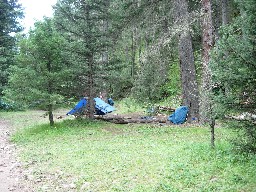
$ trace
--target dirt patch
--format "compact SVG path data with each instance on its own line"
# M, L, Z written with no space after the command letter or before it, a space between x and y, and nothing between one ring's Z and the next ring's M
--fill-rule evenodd
M10 142L10 135L12 131L12 129L11 124L6 120L1 118L0 123L0 175L0 191L3 192L8 192L12 191L15 192L27 192L31 191L31 190L25 187L22 183L23 176L23 172L21 168L21 163L16 160L16 154L17 150L15 145L11 143Z
M33 192L32 186L28 182L26 170L23 169L22 163L17 160L18 150L15 144L11 143L10 140L11 134L18 129L22 127L44 123L49 123L47 116L45 115L45 111L36 110L29 114L25 113L21 115L23 117L22 120L19 120L19 124L10 121L10 119L16 120L15 114L7 119L1 117L0 122L0 192ZM59 110L55 112L54 117L55 122L61 121L67 117L64 110Z

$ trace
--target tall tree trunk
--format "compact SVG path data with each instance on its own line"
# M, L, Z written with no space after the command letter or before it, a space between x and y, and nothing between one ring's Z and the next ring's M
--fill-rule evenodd
M110 5L110 1L109 0L105 0L105 4L103 8L104 12L103 24L102 29L103 27L103 39L102 37L103 43L103 52L101 53L102 55L102 64L104 69L108 69L109 63L109 42L108 44L109 36L109 24L111 24L109 19L109 15L108 10ZM108 94L108 92L111 88L111 83L106 83L110 86L106 87L104 82L100 87L101 91L104 91L102 92L106 94L104 96L105 98ZM102 81L108 81L108 78L106 80L106 77L110 77L109 76L109 72L108 70L104 70L104 72L103 72L105 77L102 77L101 80Z
M51 103L48 107L48 111L49 115L50 126L53 126L54 125L53 114L53 106Z
M181 73L182 91L183 97L182 104L189 107L188 122L192 122L194 120L198 121L199 115L199 102L198 98L199 96L198 85L196 79L196 74L194 58L193 51L192 43L192 39L190 33L188 6L186 0L182 0L178 1L174 1L174 9L175 15L174 13L176 24L183 28L179 34L179 49L180 65Z
M95 94L94 93L94 85L93 68L93 54L88 54L89 73L88 74L88 93L89 91L88 95L89 97L88 106L89 118L92 119L94 118L94 108L95 110L94 98Z
M107 65L108 63L109 58L108 49L106 45L104 47L104 51L102 53L102 61L103 65ZM105 42L104 43L108 42L107 41L107 37L108 39L107 35L108 27L108 21L106 18L103 22L103 29L105 38L104 39Z
M216 41L219 37L219 29L222 24L222 0L213 0L212 2L212 6L213 16L212 14L213 20L213 25L215 29L215 33Z
M211 87L211 72L209 67L210 57L210 52L214 44L213 32L214 32L213 28L212 19L211 1L209 0L202 0L202 7L204 15L203 18L203 46L202 61L203 71L202 82L203 80L202 87L201 101L200 104L201 104L200 108L201 110L200 115L200 119L202 123L208 123L210 124L211 132L211 145L214 149L215 145L214 143L215 137L214 129L215 123L215 118L213 112L212 105L213 107L212 102L213 102L211 96L212 92Z
M228 24L228 0L221 0L221 4L222 14L222 25L224 25Z
M213 149L215 146L215 119L213 116L210 123L211 138L211 145Z
M105 18L103 20L103 32L104 38L102 39L106 42L103 43L107 43L108 37L109 23L108 16L108 12L109 4L110 4L109 0L105 0L106 4L104 8L104 12ZM108 63L109 58L108 51L108 46L104 45L104 50L102 54L102 61L104 65L107 65Z
M136 54L136 28L135 26L132 30L132 34L131 36L132 42L131 49L132 53L131 57L132 55L131 62L132 62L131 69L131 76L133 80L135 77L135 70Z
M93 119L94 117L94 111L95 107L94 102L94 71L93 66L94 68L93 48L93 44L91 39L87 34L86 39L87 37L86 43L87 41L87 52L86 57L88 68L87 78L88 80L88 96L89 98L87 107L88 109L89 114L88 114L90 119ZM89 34L93 33L92 32L92 25L90 15L90 9L89 5L85 3L86 12L86 16L87 28Z
M51 79L48 79L48 88L49 100L48 111L50 126L53 126L54 125L53 114L53 107L52 102L50 98L53 92L53 83ZM48 73L51 73L52 69L52 66L50 61L48 61L47 66Z
M211 8L211 4L210 0L202 0L202 7L204 16L203 17L203 35L202 33L203 37L202 36L203 41L202 64L202 70L203 68L202 75L202 89L201 100L200 105L201 103L200 110L201 108L200 116L200 120L203 124L204 123L210 122L210 115L212 111L211 106L210 98L211 88L211 73L209 67L210 55L210 51L212 48L214 43L213 38L213 28L212 21Z

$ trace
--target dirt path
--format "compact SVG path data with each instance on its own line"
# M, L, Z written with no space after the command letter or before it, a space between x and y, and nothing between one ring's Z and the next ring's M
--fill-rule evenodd
M6 118L4 117L0 117L0 192L31 192L35 191L34 188L34 183L31 183L28 178L30 176L28 171L24 169L24 165L20 162L17 161L18 150L14 144L10 142L10 138L12 133L16 131L16 129L10 119L19 119L18 127L20 128L32 125L37 125L43 123L48 123L48 119L44 116L45 112L46 111L36 110L30 113L14 114L10 117ZM59 109L61 110L56 110L54 114L54 118L55 122L61 121L67 117L65 115L67 110L63 109ZM64 117L59 119L60 116ZM14 124L17 126L17 123Z
M23 176L20 163L15 159L16 149L15 145L11 143L10 144L9 138L10 140L10 134L12 130L11 124L6 120L1 118L0 123L0 191L3 192L11 192L9 191L17 192L21 192L30 191L23 186L21 181Z

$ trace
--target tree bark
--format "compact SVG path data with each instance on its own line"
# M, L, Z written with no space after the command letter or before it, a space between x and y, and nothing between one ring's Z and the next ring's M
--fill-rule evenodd
M92 119L94 118L94 111L95 107L94 100L94 85L93 68L93 54L88 54L89 71L88 78L88 93L89 91L88 95L89 97L88 106L89 118Z
M228 24L228 1L226 0L221 0L222 15L222 25L224 25Z
M87 50L86 59L88 67L88 73L87 77L88 81L88 106L87 104L88 110L88 114L90 119L93 119L94 117L94 107L95 109L94 102L94 71L93 67L94 63L93 52L93 46L91 40L91 39L87 34L86 39L87 37L86 43L87 41ZM92 25L90 15L90 9L89 5L85 3L86 12L86 16L87 28L89 34L93 33L92 32Z
M131 50L132 54L131 52L132 59L131 57L131 77L134 81L135 75L135 70L136 54L136 47L137 49L136 44L136 28L135 26L132 30L131 40L132 39Z
M201 123L208 123L210 124L211 132L211 145L214 149L215 145L215 135L214 131L215 127L215 117L213 113L212 104L212 100L211 96L212 92L211 83L211 75L212 75L209 67L210 57L210 52L214 44L213 32L214 32L213 28L212 19L211 0L202 0L202 8L204 16L203 17L203 38L202 36L203 42L202 64L203 71L202 72L202 89L200 107L201 110L200 115L200 119Z
M179 48L180 68L181 72L182 92L183 97L182 100L182 104L189 107L188 122L197 121L199 117L199 101L198 97L199 97L198 85L196 79L196 74L194 58L193 51L192 43L192 39L190 34L189 17L187 1L185 0L178 1L174 1L174 15L175 21L178 26L183 28L179 34L179 40L178 44Z
M219 29L222 24L222 0L213 0L212 2L212 6L213 16L212 14L213 20L213 25L215 29L215 33L216 41L219 37Z
M103 32L104 38L102 39L106 42L103 43L107 43L108 37L109 23L108 16L108 12L109 4L110 4L109 0L105 0L106 4L104 8L104 12L105 18L103 20ZM103 46L104 50L102 54L102 61L103 65L107 65L109 60L109 58L108 49L106 45Z
M203 123L209 123L211 114L212 113L210 96L211 92L211 72L209 68L210 55L210 51L212 48L214 43L213 38L213 28L212 21L211 8L211 4L210 0L202 0L202 5L203 13L204 13L202 26L203 28L203 32L202 36L203 41L202 64L202 90L201 88L202 94L201 92L200 120Z
M53 114L53 106L51 103L48 107L48 111L49 115L50 126L53 126L54 125Z
M54 125L53 114L53 109L52 100L51 102L50 96L52 95L53 91L53 83L51 79L49 77L48 82L48 89L49 99L48 103L49 101L48 110L49 116L50 126L53 126ZM49 75L52 71L52 65L50 61L49 60L47 64L47 68Z

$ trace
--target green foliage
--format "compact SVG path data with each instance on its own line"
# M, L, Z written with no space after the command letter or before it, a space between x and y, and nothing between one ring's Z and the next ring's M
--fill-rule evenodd
M181 89L180 74L180 70L178 61L176 61L171 64L169 72L169 76L168 80L166 84L162 86L161 96L162 94L164 97L173 96L171 97L176 96L181 94Z
M132 81L127 73L121 70L122 76L120 76L120 72L116 71L114 72L112 71L109 77L110 77L109 84L110 82L109 91L113 98L120 100L121 99L129 97L131 94L131 90L133 86L133 81Z
M159 105L162 106L166 106L172 108L177 108L181 106L182 100L181 96L179 95L176 96L175 94L174 96L170 96L163 99L159 102Z
M235 145L235 150L239 151L243 151L256 154L256 130L255 132L256 127L255 123L247 120L245 121L229 121L228 123L228 127L232 129L236 130L236 135L232 140Z
M116 101L115 102L115 107L117 111L115 111L119 114L136 113L141 113L139 114L143 113L144 110L142 104L133 98L129 97L123 99L122 100Z
M111 51L110 46L110 37L111 25L109 25L109 19L110 15L108 11L109 4L110 3L102 0L92 1L88 0L84 1L62 0L55 5L55 14L54 18L56 27L62 34L65 39L65 47L62 51L66 58L65 62L67 62L72 70L72 79L73 93L77 96L86 95L90 97L94 97L96 93L105 89L108 88L109 76L113 62L110 61L109 56Z
M69 81L67 77L69 72L64 64L61 55L62 39L58 33L53 29L51 20L45 17L45 20L41 22L36 22L34 30L30 31L28 37L21 37L19 44L20 48L19 55L17 55L16 60L17 64L11 68L11 73L9 81L9 87L5 91L5 97L9 99L20 103L26 106L32 106L36 104L40 105L44 108L50 105L54 106L55 105L62 102L65 95L66 85Z
M217 107L218 116L231 115L239 115L243 112L255 113L256 103L256 77L255 64L256 56L255 52L256 48L256 28L251 26L256 26L256 5L254 1L249 1L243 2L237 1L237 6L240 11L239 15L234 20L231 24L222 27L220 34L221 36L217 43L217 44L212 53L212 66L214 86L215 99ZM239 121L236 125L232 124L232 128L239 128L243 127L244 136L237 135L241 142L239 143L245 143L246 148L252 148L256 151L255 145L256 143L256 133L255 124L252 119L248 121Z
M20 110L23 108L17 104L18 103L10 102L6 101L2 99L0 99L0 111L15 111Z
M248 15L248 17L240 16L230 25L223 27L221 33L221 37L212 55L213 61L212 67L214 74L214 81L221 86L222 90L226 90L225 95L230 103L233 99L232 105L234 106L241 107L247 101L251 106L255 105L254 100L255 102L255 79L256 75L255 68L255 42L252 40L255 38L256 30L251 32L251 26L255 24L255 19L250 22L252 15ZM252 7L249 9L253 9L253 5Z
M18 22L23 16L23 14L21 6L18 2L18 0L3 0L5 1L0 1L0 11L1 9L0 18L0 97L2 94L2 92L7 84L9 72L8 71L9 66L13 65L14 63L13 59L16 52L15 45L15 37L10 33L15 33L19 32L23 29L22 28Z
M161 87L167 82L169 69L174 48L170 43L163 45L165 41L163 37L168 30L168 26L171 22L170 11L171 2L167 1L158 1L154 2L142 1L139 2L138 1L125 1L119 2L117 10L120 15L115 21L122 32L117 35L118 39L114 41L115 45L114 54L119 60L119 66L123 68L119 72L120 77L113 84L114 90L118 90L116 93L127 95L126 93L140 101L158 101L166 92L162 93ZM116 5L114 0L112 5Z
M152 53L148 52L147 54L151 54L149 55L148 55L140 66L137 76L135 80L134 86L132 90L133 96L137 99L141 101L156 101L162 98L162 96L161 87L165 84L168 79L169 66L170 64L169 62L170 56L168 52L172 50L167 49L163 49L158 53ZM161 58L165 58L165 60L161 60Z

